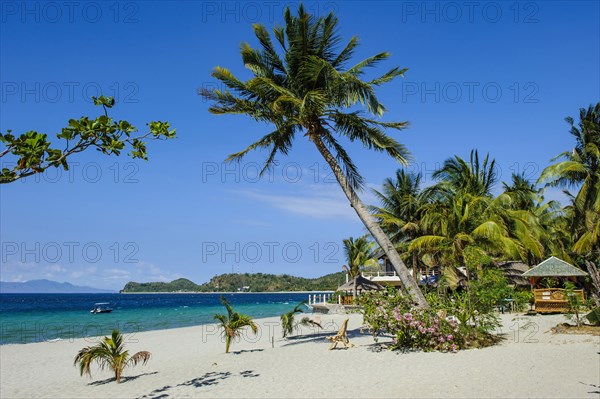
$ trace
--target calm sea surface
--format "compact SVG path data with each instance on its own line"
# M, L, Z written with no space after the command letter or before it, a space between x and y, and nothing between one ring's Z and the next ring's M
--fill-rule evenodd
M226 312L220 301L221 294L0 294L0 344L27 343L103 335L107 335L114 329L129 333L213 323L213 314ZM309 298L307 293L247 293L243 294L224 294L236 310L256 318L276 316L290 310L298 303ZM114 309L112 313L96 315L89 313L95 302L109 302Z

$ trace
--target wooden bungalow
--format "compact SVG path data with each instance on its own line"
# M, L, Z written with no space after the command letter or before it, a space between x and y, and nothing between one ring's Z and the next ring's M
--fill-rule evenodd
M535 307L536 312L541 313L560 313L568 311L569 308L567 298L565 298L565 290L561 288L543 288L539 286L540 280L546 277L556 278L577 282L577 277L587 276L588 274L564 261L555 257L551 257L521 275L529 279L534 293ZM574 293L580 297L581 301L585 300L583 290L575 290Z

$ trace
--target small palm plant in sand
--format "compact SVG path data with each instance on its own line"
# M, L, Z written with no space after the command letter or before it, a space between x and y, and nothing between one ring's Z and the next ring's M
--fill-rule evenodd
M257 324L253 321L251 317L247 315L235 312L224 296L222 296L221 299L222 304L227 308L227 315L219 314L214 314L214 319L218 321L221 328L223 328L223 334L225 337L226 348L225 352L228 353L232 339L242 336L242 330L246 327L250 327L253 333L256 334L258 330Z
M303 311L302 307L306 304L307 301L303 301L297 305L294 309L288 312L281 315L280 317L282 329L282 335L285 339L287 336L292 334L294 330L299 325L294 324L295 314L298 313L302 313Z
M282 328L283 338L285 338L293 333L294 329L296 329L301 325L305 326L322 328L319 320L314 320L308 317L303 317L299 322L295 323L295 313L302 313L303 311L302 307L306 305L308 301L302 301L292 310L288 312L281 315L280 317Z
M146 364L151 356L150 352L144 351L137 352L133 356L129 357L129 351L124 348L123 336L119 331L114 330L111 337L105 337L97 345L81 349L75 358L74 365L79 365L80 375L87 374L91 377L90 365L95 361L99 365L100 369L108 368L114 372L115 376L116 382L120 383L122 374L124 369L129 366L134 366L139 363Z

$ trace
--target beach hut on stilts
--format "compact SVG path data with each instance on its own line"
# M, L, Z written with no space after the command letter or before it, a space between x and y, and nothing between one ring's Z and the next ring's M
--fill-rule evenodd
M522 274L522 276L528 278L534 294L535 310L538 313L563 313L568 311L569 307L564 288L543 288L540 284L544 278L552 278L556 279L561 283L568 281L573 282L576 286L579 285L577 279L588 275L589 274L576 267L558 258L553 256ZM579 296L582 302L584 299L584 293L583 289L576 289L573 293Z

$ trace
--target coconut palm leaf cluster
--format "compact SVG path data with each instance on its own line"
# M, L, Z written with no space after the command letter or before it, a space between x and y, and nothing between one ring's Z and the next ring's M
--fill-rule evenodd
M130 366L134 366L140 363L145 364L148 362L151 356L150 352L144 351L138 352L131 356L129 355L129 351L125 349L124 341L124 337L118 330L112 332L111 337L105 337L96 345L84 348L79 351L74 360L74 364L79 366L80 375L87 374L91 377L91 366L95 361L101 370L107 368L114 372L116 382L120 383L124 369Z
M587 264L598 265L600 226L600 103L580 111L580 120L577 126L572 118L566 118L575 141L575 147L553 159L554 163L543 170L537 182L528 181L523 174L512 174L510 182L504 182L499 192L494 191L499 184L495 170L495 161L488 156L482 157L474 149L467 160L457 156L447 159L433 175L435 183L425 189L421 183L422 175L398 170L395 177L384 180L382 191L373 191L380 203L370 208L405 260L412 259L412 266L416 269L432 263L443 267L450 276L454 267L460 265L468 266L473 257L495 263L505 260L518 260L533 265L552 255L583 267ZM556 201L543 199L546 187L562 187L571 202L563 207Z
M308 317L304 317L297 322L295 318L296 314L303 313L308 301L303 301L298 304L291 310L281 315L280 318L282 330L282 337L286 338L291 335L302 326L322 328L320 322L312 319Z
M229 156L228 161L239 161L253 150L266 150L268 154L262 172L274 166L278 155L286 156L291 150L296 137L307 138L328 164L353 208L368 230L389 258L406 289L412 293L421 307L428 307L426 301L388 237L373 220L367 208L357 195L364 186L364 179L346 149L346 142L357 143L367 148L387 155L401 163L406 163L409 155L405 146L386 133L390 130L403 130L408 123L381 120L386 108L376 96L376 89L404 75L406 68L392 67L382 74L367 77L367 73L390 57L389 53L381 52L359 61L352 61L360 41L354 36L344 45L338 31L338 19L333 13L318 18L306 12L302 4L294 16L288 7L284 13L284 26L275 27L271 33L260 23L253 26L259 48L254 48L245 42L241 47L242 64L250 71L251 78L245 81L235 76L230 70L220 66L214 69L212 76L221 82L227 89L204 89L199 93L211 102L210 111L215 114L242 114L270 127L267 134L243 150Z
M225 339L226 348L224 352L229 353L229 351L232 340L241 337L246 327L249 327L254 334L256 334L258 330L258 325L254 322L250 316L235 311L224 296L221 296L221 302L225 307L227 311L227 314L215 314L214 318L218 323L219 327L223 329L222 333Z

